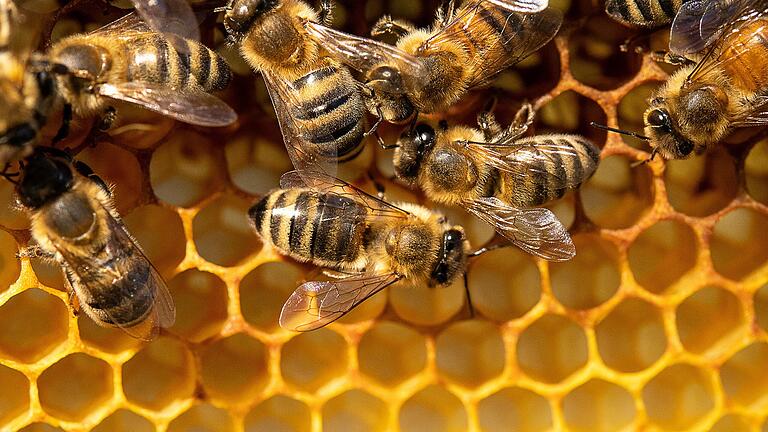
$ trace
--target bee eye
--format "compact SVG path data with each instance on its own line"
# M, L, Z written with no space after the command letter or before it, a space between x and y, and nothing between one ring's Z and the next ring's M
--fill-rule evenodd
M654 109L649 113L647 117L647 121L650 126L659 128L660 127L668 127L670 122L669 123L669 118L668 114L664 111L660 109Z
M444 238L444 250L447 252L453 251L455 249L461 244L462 238L462 234L457 230L450 230L445 233Z
M425 124L418 124L414 129L413 133L414 137L413 139L416 144L420 154L423 154L426 150L430 149L434 146L435 138L435 133L434 129L430 126Z
M683 156L687 156L693 151L694 147L693 143L687 140L682 140L684 141L678 141L677 144L677 150L679 154Z

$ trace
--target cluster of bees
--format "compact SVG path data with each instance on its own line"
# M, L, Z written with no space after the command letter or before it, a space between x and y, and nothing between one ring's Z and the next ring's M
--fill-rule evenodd
M294 170L281 176L280 187L256 202L248 212L254 228L266 243L293 259L323 267L324 279L302 283L285 302L279 324L298 332L315 329L334 321L374 294L399 281L434 287L449 285L464 275L469 259L493 248L512 244L535 256L554 261L568 260L576 254L570 235L551 211L537 207L581 185L596 170L601 150L582 136L558 134L526 136L536 112L525 102L509 126L500 125L492 113L493 104L477 115L477 127L433 123L418 115L444 112L473 90L491 85L497 75L542 47L556 35L564 18L544 0L445 0L428 30L388 16L380 19L366 38L331 28L332 4L322 0L317 11L300 0L233 0L209 13L220 13L228 39L266 83ZM111 101L129 102L189 124L210 127L225 126L237 120L236 112L211 93L228 86L232 73L221 57L197 41L197 16L185 0L133 0L135 11L93 32L70 36L37 53L14 36L24 16L11 0L0 0L0 164L4 178L15 184L18 202L30 215L33 244L18 255L51 259L61 264L74 306L102 325L119 327L136 338L150 339L174 322L175 310L165 283L126 229L113 205L112 188L69 151L54 145L67 135L72 116L100 116L94 127L108 129L117 114ZM645 135L631 134L651 144L649 160L658 155L668 159L700 154L736 128L763 125L768 121L768 75L752 67L768 55L768 0L607 0L606 13L633 27L656 28L672 22L670 51L654 53L656 59L681 66L654 95L644 116ZM396 179L419 189L435 204L460 206L495 228L499 242L473 252L463 229L438 212L416 204L386 202L383 190L373 196L349 183L367 173L355 160L374 139L393 152ZM40 132L53 111L63 111L63 124L51 143L43 143ZM385 143L376 132L381 121L403 126L398 141Z

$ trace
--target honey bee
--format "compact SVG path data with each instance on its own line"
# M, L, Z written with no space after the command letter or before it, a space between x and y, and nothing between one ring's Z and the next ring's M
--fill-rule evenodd
M231 42L237 45L243 58L256 70L261 72L270 95L289 155L297 169L321 168L328 173L334 173L338 165L355 160L365 149L365 137L375 129L367 130L366 110L361 87L346 67L324 53L320 45L308 35L302 23L313 22L320 28L331 21L331 6L329 0L322 1L319 13L300 0L230 0L224 11L224 24Z
M607 0L605 7L606 13L615 20L629 27L656 28L669 24L674 18L681 5L691 0Z
M250 208L249 216L258 234L282 253L302 262L312 263L331 270L335 279L328 281L311 281L300 285L284 304L280 318L280 326L294 331L308 331L327 325L386 287L403 280L418 286L448 286L464 274L468 256L469 244L462 228L451 224L440 214L411 203L391 204L370 195L343 181L318 172L294 171L282 175L279 189L271 192Z
M657 154L666 159L682 159L690 157L693 153L700 154L723 139L734 129L768 124L768 76L760 71L768 56L768 4L762 0L713 0L689 2L683 5L674 20L670 40L670 52L656 58L682 66L652 95L648 109L644 113L644 135L613 129L608 130L635 136L648 141L652 149L649 161Z
M146 340L152 339L158 333L158 327L170 327L175 321L175 310L165 282L127 231L114 207L111 189L86 164L71 159L67 153L51 148L37 147L29 158L24 161L20 179L16 182L16 192L20 205L29 212L31 219L31 234L36 245L18 255L29 257L42 257L52 259L61 264L73 305L83 310L93 321L102 326L118 327L133 337Z
M437 131L430 125L422 123L403 133L397 144L394 155L395 176L407 183L420 186L429 200L442 204L460 206L494 227L504 237L527 252L549 260L558 261L567 260L575 256L575 248L567 231L552 212L546 209L533 209L529 208L563 196L566 191L577 188L594 173L599 161L600 149L581 136L557 134L521 138L533 121L533 109L527 103L518 113L514 122L504 130L489 111L478 115L479 129L460 126L449 127L444 122Z
M371 95L365 99L369 109L389 122L404 123L413 119L417 112L428 113L441 112L455 103L471 89L487 86L502 71L515 64L543 46L555 36L562 22L562 13L548 7L548 0L468 0L455 11L451 0L446 9L440 12L432 30L418 30L411 25L385 17L374 26L373 34L394 33L400 35L396 46L348 34L307 21L305 27L321 46L342 62L361 72Z
M197 25L189 5L183 0L152 1L148 0L134 0L137 10L91 33L73 35L56 42L44 53L32 53L21 59L17 58L11 69L0 75L0 86L9 87L9 96L2 101L0 111L11 112L0 135L1 154L6 155L0 162L6 162L13 157L22 157L31 152L31 146L38 140L39 130L45 124L54 103L63 105L64 121L53 142L65 138L73 114L87 117L103 111L109 121L114 115L114 109L109 106L111 100L129 102L184 122L202 126L224 126L237 120L235 112L221 100L208 93L226 88L232 73L219 55L187 36L195 37ZM11 0L1 0L8 8ZM185 16L194 21L183 20Z

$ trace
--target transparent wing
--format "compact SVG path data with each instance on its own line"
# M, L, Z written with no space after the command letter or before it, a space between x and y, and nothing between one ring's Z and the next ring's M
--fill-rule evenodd
M120 324L121 320L107 309L102 309L112 322L128 334L138 339L151 340L157 335L159 326L166 328L172 326L175 321L175 309L172 298L162 277L144 254L140 247L136 244L121 222L112 217L107 209L103 209L107 219L107 231L109 235L104 244L104 254L111 258L110 264L94 271L113 273L116 280L127 288L138 284L145 285L152 298L150 309L146 317L139 323L130 327ZM57 249L67 263L71 272L81 280L88 279L87 275L83 279L84 268L92 271L93 262L90 257L86 258L73 254L66 248L56 246ZM127 302L123 307L129 307L135 304L138 307L145 307L144 303L137 303ZM128 270L137 268L147 270L134 272ZM126 311L129 316L134 312ZM127 292L126 296L135 294ZM91 291L98 292L98 288Z
M313 22L309 21L304 24L309 35L318 42L323 49L330 53L332 57L356 70L365 73L383 64L395 65L403 75L407 75L415 79L425 76L426 68L422 60L394 46L370 39L353 35L329 28Z
M472 75L469 88L484 86L500 72L519 62L549 42L556 34L562 23L562 13L552 8L546 8L537 13L523 14L511 6L511 2L498 2L478 0L464 5L450 22L423 44L420 50L426 53L441 50L443 45L460 43L473 60ZM487 41L483 44L474 45L473 40ZM466 33L472 33L472 38L467 37Z
M529 13L534 13L542 11L548 7L548 0L484 0L490 3L502 8L518 12Z
M272 102L287 152L296 170L321 171L331 176L335 175L338 169L336 159L327 158L312 149L316 147L305 138L308 133L294 117L296 111L301 109L304 105L293 82L270 72L262 71L262 75Z
M362 190L342 180L321 172L315 171L305 171L297 170L282 174L280 181L280 187L283 189L296 188L310 188L322 193L334 193L354 200L367 208L370 216L404 218L410 216L410 213L392 204L373 196Z
M737 127L744 127L763 126L768 125L768 96L760 96L750 101L749 106L739 117L732 122L732 126Z
M328 282L310 281L299 286L284 303L279 320L280 326L286 329L296 331L308 331L320 328L338 319L369 298L385 288L403 278L394 273L380 275L370 274L362 274Z
M564 261L575 257L575 247L568 232L562 224L550 210L541 208L523 209L514 208L494 197L486 197L468 203L468 210L480 219L494 227L496 231L517 246L529 253L551 261Z
M131 12L89 33L92 34L100 34L109 33L111 37L135 37L135 33L149 33L154 31L142 20L142 17L135 12Z
M670 51L680 55L688 55L702 52L716 40L737 28L739 23L747 22L765 14L768 4L762 0L694 0L682 5L673 22L670 34Z
M137 12L152 30L159 32L172 34L195 41L200 39L197 19L187 0L131 0Z
M98 86L98 91L100 95L123 101L127 101L186 123L208 127L221 127L234 123L237 119L237 115L233 109L220 99L201 90L176 90L158 83L134 82L124 83L106 83Z

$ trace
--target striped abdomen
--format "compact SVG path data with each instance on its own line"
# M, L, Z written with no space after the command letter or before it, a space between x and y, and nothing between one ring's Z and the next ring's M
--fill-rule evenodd
M321 193L308 189L287 189L272 191L249 209L249 215L257 231L263 239L270 242L282 252L300 261L311 262L321 265L338 268L341 264L353 262L359 257L363 249L363 239L366 227L365 220L367 210L352 199L331 193Z
M199 43L181 38L175 38L173 43L160 35L149 33L137 37L124 42L123 53L127 64L125 81L139 81L166 84L170 87L179 89L198 85L206 91L215 91L225 89L231 79L231 72L225 61L216 53Z
M606 0L606 13L616 20L628 26L653 28L669 24L674 18L682 3L686 3L689 0Z
M501 173L502 190L497 193L514 206L519 207L537 206L563 196L568 190L577 188L594 173L598 163L600 150L585 138L573 135L544 135L525 138L517 141L514 145L526 147L516 153L516 159L528 161L525 165L520 164L521 171L516 173Z
M344 162L354 159L364 148L363 139L366 127L365 118L366 109L358 85L344 66L328 65L317 69L294 81L294 89L299 103L291 108L291 114L302 132L302 138L314 147L303 151L311 151L324 160L330 162Z
M753 20L742 25L737 31L727 35L722 42L723 50L718 57L732 60L721 64L722 69L732 80L735 87L747 93L765 94L768 89L768 75L762 67L768 59L768 19L762 18Z

